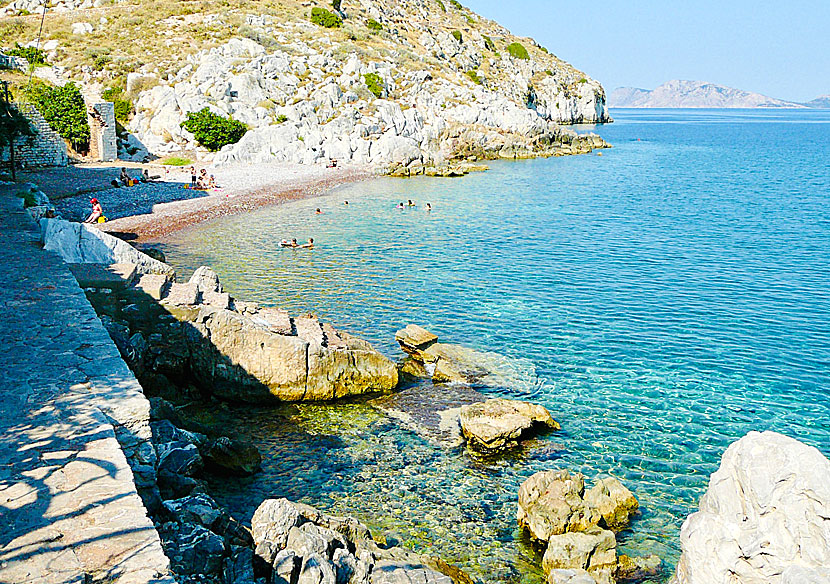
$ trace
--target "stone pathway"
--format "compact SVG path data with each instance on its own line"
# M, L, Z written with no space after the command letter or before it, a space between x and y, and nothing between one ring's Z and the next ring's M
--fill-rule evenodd
M104 583L133 584L144 583L173 584L157 533L137 492L136 484L152 485L155 453L149 443L148 403L68 268L56 255L40 249L38 228L21 209L15 186L0 186L0 584Z

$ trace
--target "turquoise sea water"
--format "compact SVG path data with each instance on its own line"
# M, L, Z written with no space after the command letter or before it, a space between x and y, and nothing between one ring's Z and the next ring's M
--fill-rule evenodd
M830 111L620 110L611 113L617 122L595 129L615 147L596 155L491 164L491 171L458 179L379 179L344 187L325 197L256 211L179 233L164 244L168 258L183 274L202 264L212 265L235 297L314 313L368 339L389 356L399 357L393 332L408 323L419 323L445 339L517 358L530 374L524 382L489 393L537 401L548 407L564 428L501 460L483 461L432 445L359 402L330 406L304 406L288 420L259 408L226 408L221 415L264 449L266 471L250 480L216 483L219 498L245 517L267 496L298 498L330 511L351 513L406 545L441 556L464 567L480 581L540 582L539 560L515 527L515 500L520 481L539 469L566 468L594 477L610 472L623 480L640 499L643 515L619 538L621 553L659 553L670 567L677 561L679 524L694 508L727 445L751 430L777 430L830 453ZM318 244L315 250L279 250L280 238L312 236ZM395 210L396 202L415 200L416 209Z

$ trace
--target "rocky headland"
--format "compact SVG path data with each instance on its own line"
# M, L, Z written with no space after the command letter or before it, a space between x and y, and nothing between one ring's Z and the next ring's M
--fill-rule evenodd
M186 10L168 4L64 2L47 14L44 41L53 70L38 75L56 82L78 81L91 96L116 87L130 108L119 137L119 158L139 160L185 153L216 164L282 162L313 164L333 159L400 175L458 175L470 170L462 164L481 159L509 159L586 153L608 145L596 135L579 135L562 124L609 122L602 86L531 39L518 36L456 2L425 0L342 1L324 24L312 18L312 10L331 9L330 4L281 0L268 4L240 1L220 10L210 2L191 3ZM188 114L205 109L244 123L248 129L242 139L212 154L182 125ZM16 25L8 27L8 42L33 43L34 20L25 14L37 11L27 0L17 0L5 9ZM137 34L146 29L140 49L128 35L130 27Z

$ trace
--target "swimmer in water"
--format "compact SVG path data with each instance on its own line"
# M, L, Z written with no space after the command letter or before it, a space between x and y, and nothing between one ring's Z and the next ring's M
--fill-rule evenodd
M403 209L405 208L403 202L400 202L396 207L396 209Z
M414 202L412 200L408 200L408 202L407 206L410 207L414 207L416 206Z
M429 212L432 210L431 204L430 203L426 203L426 211Z
M316 208L315 214L322 214L322 212L320 208Z
M313 238L309 238L307 243L306 243L299 247L303 248L312 249L313 249L314 245L314 241Z
M344 200L344 205L348 206L349 204L350 203L346 200L345 202Z

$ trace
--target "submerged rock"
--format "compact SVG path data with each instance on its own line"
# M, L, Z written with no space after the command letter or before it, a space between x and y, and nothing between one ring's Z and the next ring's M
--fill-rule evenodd
M460 423L463 434L469 445L475 449L487 451L501 450L517 444L520 437L535 425L557 430L561 427L551 416L547 409L542 406L522 401L497 398L474 404L462 406L460 410Z
M549 540L543 559L543 570L547 573L555 569L579 569L586 570L598 582L608 581L613 582L611 575L617 562L616 553L616 540L613 532L596 528L592 528L584 532L573 532L552 536Z
M260 469L262 460L259 451L252 445L238 440L225 437L220 437L208 442L201 452L207 466L216 472L243 476L252 475Z
M727 448L722 458L720 467L710 478L709 488L701 500L699 510L688 517L681 528L681 555L673 584L827 584L830 573L830 461L815 448L774 432L751 432Z
M271 583L330 583L347 582L351 584L452 584L453 579L442 573L437 562L399 548L383 549L374 542L368 529L353 518L342 518L328 516L309 506L282 499L265 500L256 511L252 519L252 529L257 556L271 568Z

